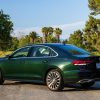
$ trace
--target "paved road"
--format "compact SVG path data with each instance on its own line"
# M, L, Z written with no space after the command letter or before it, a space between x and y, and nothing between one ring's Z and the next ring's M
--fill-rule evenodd
M97 82L93 87L86 89L82 89L77 86L72 86L72 85L67 87L61 92L53 92L48 89L45 85L39 85L31 83L25 83L17 82L7 81L3 84L5 85L0 86L0 100L100 100L100 82Z

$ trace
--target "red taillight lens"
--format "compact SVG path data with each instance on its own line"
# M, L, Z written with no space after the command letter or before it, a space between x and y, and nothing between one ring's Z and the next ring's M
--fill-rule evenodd
M71 63L74 65L85 65L91 63L91 61L89 60L75 60Z

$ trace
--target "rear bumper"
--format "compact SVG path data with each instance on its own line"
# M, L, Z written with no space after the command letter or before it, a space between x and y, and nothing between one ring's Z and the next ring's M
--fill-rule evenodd
M63 77L64 79L64 83L66 84L69 83L73 83L71 84L76 83L83 83L95 81L100 81L100 78L98 77L96 76L98 76L97 72L83 71L78 70L74 70L72 71L68 71L64 72L64 77Z
M98 70L94 72L88 72L85 74L80 73L79 77L82 79L77 82L78 83L83 83L95 81L100 81L100 70ZM85 77L84 78L84 76L85 76Z
M84 79L80 80L77 82L78 84L85 83L94 82L92 81L96 82L94 81L100 81L100 78L96 78L92 79Z

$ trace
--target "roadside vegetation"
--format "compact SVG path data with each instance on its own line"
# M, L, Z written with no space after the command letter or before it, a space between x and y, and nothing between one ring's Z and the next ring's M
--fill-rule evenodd
M81 30L76 30L72 33L71 33L69 38L67 40L67 36L65 40L61 40L60 37L63 33L63 30L58 27L54 28L50 26L51 27L46 27L46 26L41 29L42 35L42 37L37 34L34 30L26 35L22 37L18 38L10 35L13 34L13 23L9 15L4 13L2 9L0 12L0 56L2 56L6 55L10 53L18 48L19 48L26 45L40 43L61 43L61 42L75 45L82 48L87 50L96 55L100 55L100 19L96 18L95 16L100 14L100 0L88 0L88 6L91 11L91 12L87 21L86 22L85 27Z
M0 57L5 57L3 56L8 55L12 53L12 51L0 51Z

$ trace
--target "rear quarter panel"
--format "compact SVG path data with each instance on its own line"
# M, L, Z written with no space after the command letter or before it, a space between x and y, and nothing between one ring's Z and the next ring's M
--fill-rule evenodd
M49 64L48 69L52 68L56 68L59 69L62 75L64 80L67 80L65 79L70 80L76 79L74 80L78 79L78 74L79 70L78 67L74 66L71 62L73 61L71 59L63 58L49 58L48 66Z

